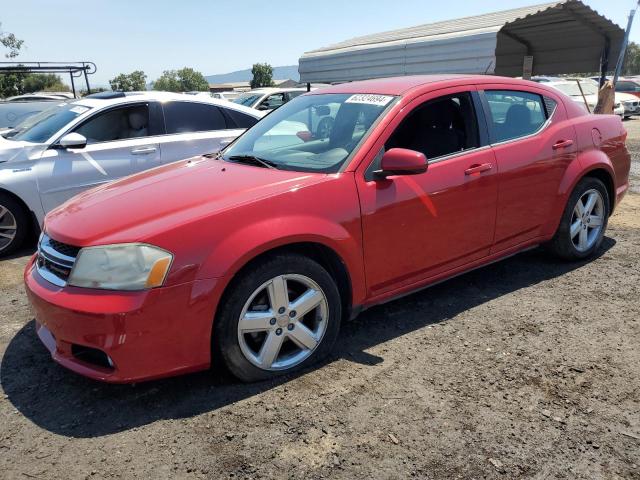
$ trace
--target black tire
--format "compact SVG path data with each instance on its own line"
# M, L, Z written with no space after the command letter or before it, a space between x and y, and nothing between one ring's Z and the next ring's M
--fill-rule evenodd
M30 229L29 216L27 211L22 204L7 194L0 192L0 212L4 211L2 207L6 208L15 221L16 227L15 236L8 244L4 245L4 242L0 242L0 258L9 255L22 246ZM3 216L0 220L0 233L6 233L1 225L8 225L9 216Z
M559 226L552 240L546 246L550 251L561 258L571 261L582 260L592 256L601 246L607 226L610 213L610 201L608 192L603 182L596 178L590 177L585 177L577 184L569 198L561 219ZM602 197L603 201L604 215L603 223L597 239L590 248L581 252L576 246L571 238L570 231L571 224L575 208L579 199L587 192L592 189L598 191Z
M276 254L244 270L230 285L224 296L214 322L212 343L214 363L218 360L222 360L230 372L239 379L245 382L267 380L303 369L325 358L330 352L339 332L342 313L342 303L334 278L319 264L310 258L297 254ZM321 289L325 296L328 307L327 324L322 338L317 346L305 360L291 368L276 371L262 369L250 362L245 356L240 346L238 336L238 324L245 304L254 292L271 279L286 274L303 275L314 281Z

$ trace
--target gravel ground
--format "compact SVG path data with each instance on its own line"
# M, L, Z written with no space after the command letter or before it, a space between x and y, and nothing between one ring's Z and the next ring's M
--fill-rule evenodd
M0 262L0 340L2 397L0 407L0 477L10 479L155 478L528 478L640 478L640 171L640 119L626 122L634 158L634 190L611 219L607 237L598 258L588 263L560 263L536 249L367 312L345 326L331 361L303 374L275 382L243 385L219 373L208 372L134 386L109 386L86 380L55 365L38 341L20 280L27 254Z

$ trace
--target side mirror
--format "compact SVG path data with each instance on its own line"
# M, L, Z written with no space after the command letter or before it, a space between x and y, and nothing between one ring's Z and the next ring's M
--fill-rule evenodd
M265 111L273 109L269 106L270 105L264 104L257 106L257 110L261 111Z
M380 179L384 179L389 176L396 175L414 175L423 173L427 171L428 165L426 156L420 152L412 150L400 148L393 148L385 152L381 160L381 169L374 172L375 176Z
M61 138L59 142L60 147L67 149L70 148L74 148L78 149L83 148L87 145L87 139L82 135L78 133L69 133Z

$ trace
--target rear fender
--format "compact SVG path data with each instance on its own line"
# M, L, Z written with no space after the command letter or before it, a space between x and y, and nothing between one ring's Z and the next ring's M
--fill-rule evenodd
M544 236L551 237L555 234L559 224L567 202L570 196L578 182L592 171L599 169L606 171L610 177L613 186L615 176L613 166L608 156L603 152L597 149L592 149L578 153L577 159L571 163L565 172L558 189L555 205L550 217L551 220L543 233ZM609 202L615 202L615 198L611 198Z

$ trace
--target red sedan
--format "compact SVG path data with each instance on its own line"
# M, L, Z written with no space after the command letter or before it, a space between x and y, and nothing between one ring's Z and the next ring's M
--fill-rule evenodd
M422 76L356 82L318 90L291 101L262 120L221 153L166 165L83 193L48 215L38 251L24 272L28 295L34 308L38 334L57 362L85 376L111 382L135 382L223 365L245 382L266 379L302 368L326 356L339 333L340 321L356 315L362 310L537 245L545 245L558 256L572 261L587 258L600 247L610 214L627 191L630 156L625 146L626 132L618 116L593 116L557 90L526 81L486 76Z

